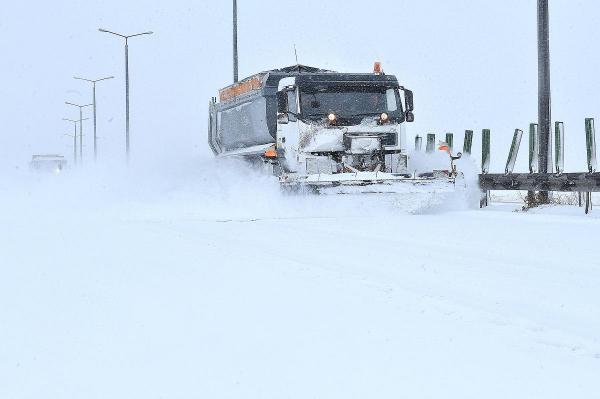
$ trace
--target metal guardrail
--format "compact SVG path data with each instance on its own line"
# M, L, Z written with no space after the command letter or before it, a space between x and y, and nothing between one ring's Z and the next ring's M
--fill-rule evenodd
M506 190L541 191L572 192L600 192L600 173L574 173L552 174L544 174L536 173L532 174L522 173L511 173L509 174L483 174L479 175L479 182L481 189L485 191Z
M490 167L491 133L489 129L482 129L482 146L481 173L479 177L480 188L486 194L481 203L483 207L487 205L490 191L502 190L507 191L530 191L530 199L535 192L579 192L580 206L583 193L586 213L592 208L591 192L600 192L600 173L595 171L597 167L596 150L595 127L594 118L586 118L585 123L587 158L587 172L565 173L564 162L564 149L565 135L564 124L560 122L555 122L554 146L550 137L547 160L547 167L548 173L539 173L540 168L539 161L541 157L539 153L539 144L540 138L537 124L531 123L529 129L529 173L513 173L523 135L523 130L516 129L514 134L505 168L505 174L490 174ZM473 135L473 130L465 130L463 153L470 154L472 145ZM435 134L427 134L427 152L433 152L435 147ZM453 145L453 133L446 133L446 143ZM420 135L414 145L417 150L421 148Z
M564 173L564 143L565 137L564 124L560 122L555 122L554 143L553 149L551 138L547 157L548 163L547 167L548 173L540 173L539 134L537 124L531 124L529 131L529 173L513 173L523 133L520 129L516 129L512 142L504 174L489 174L490 146L490 135L489 130L482 131L482 172L479 177L480 188L485 192L485 199L481 201L482 206L488 205L489 191L502 190L508 190L512 191L521 190L529 192L529 198L534 198L534 192L575 192L580 193L579 197L581 206L581 194L584 194L585 202L585 212L588 213L592 208L592 192L600 192L600 173L596 172L597 163L594 119L588 117L585 121L588 172Z

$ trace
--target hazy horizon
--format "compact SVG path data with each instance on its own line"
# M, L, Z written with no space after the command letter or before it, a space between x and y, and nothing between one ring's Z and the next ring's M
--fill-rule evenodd
M122 40L97 31L101 27L125 33L154 30L153 36L135 38L130 41L132 150L134 161L143 157L160 158L206 156L206 110L209 99L231 81L231 2L156 1L138 2L62 1L10 3L0 19L0 42L5 53L0 71L6 82L1 88L3 129L0 139L1 162L10 167L24 166L33 153L60 153L71 158L73 141L62 134L72 133L72 125L61 118L78 118L78 109L64 105L64 101L87 103L91 101L91 85L73 79L73 75L94 78L114 75L116 79L98 84L99 161L124 159L124 73ZM304 1L301 8L294 2L264 1L257 3L239 0L240 77L296 63L293 48L296 44L300 63L342 71L370 71L374 60L382 61L385 72L397 75L402 84L415 91L416 122L409 126L409 138L417 134L455 132L455 141L461 145L464 129L476 130L474 152L479 153L478 139L481 128L492 128L493 170L502 170L514 128L526 129L537 117L536 3L519 1L495 2L382 1L373 6L361 1ZM595 76L600 60L587 39L597 36L596 22L600 7L596 2L550 1L553 101L553 120L565 121L567 142L566 170L583 170L585 152L583 118L600 115L600 105L595 97L600 90L600 80ZM84 123L85 160L92 160L92 119ZM525 168L524 143L517 168Z

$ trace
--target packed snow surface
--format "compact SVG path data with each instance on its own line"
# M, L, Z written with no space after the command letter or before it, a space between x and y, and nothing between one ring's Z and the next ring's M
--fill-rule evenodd
M80 169L57 175L18 172L3 177L0 187L0 397L5 399L263 398L599 398L600 353L600 258L597 246L600 214L585 216L579 208L564 207L515 213L516 205L494 205L483 211L464 203L449 208L436 205L418 213L385 196L283 196L274 182L235 164L200 160L134 165L127 169Z

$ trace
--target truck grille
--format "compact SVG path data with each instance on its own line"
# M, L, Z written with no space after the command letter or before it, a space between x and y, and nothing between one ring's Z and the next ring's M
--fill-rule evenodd
M380 139L381 146L384 147L397 146L397 133L348 133L344 135L344 143L346 149L350 149L351 143L351 137L357 138L362 137L376 137Z
M382 136L382 145L385 146L396 146L397 144L397 134L395 133L387 133Z

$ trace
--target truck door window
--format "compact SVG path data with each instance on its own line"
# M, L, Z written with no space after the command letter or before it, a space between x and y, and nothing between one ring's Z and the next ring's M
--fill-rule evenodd
M296 122L297 120L298 109L297 104L297 100L296 91L294 90L288 90L287 93L288 110L290 111L289 120L291 122Z

